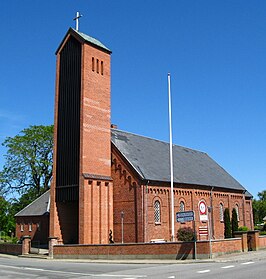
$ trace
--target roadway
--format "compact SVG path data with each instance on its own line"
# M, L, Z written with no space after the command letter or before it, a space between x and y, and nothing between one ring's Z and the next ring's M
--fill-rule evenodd
M18 279L23 278L53 278L57 279L64 278L91 278L108 279L112 278L127 279L150 278L159 279L172 279L183 278L187 279L202 278L206 279L213 278L241 279L246 278L258 279L265 278L266 270L266 251L259 253L264 256L258 257L256 253L252 253L247 256L242 257L238 255L225 257L211 261L199 261L195 262L191 261L159 261L156 263L153 261L139 261L133 264L126 262L94 262L83 260L56 260L16 257L0 255L0 278L14 278Z

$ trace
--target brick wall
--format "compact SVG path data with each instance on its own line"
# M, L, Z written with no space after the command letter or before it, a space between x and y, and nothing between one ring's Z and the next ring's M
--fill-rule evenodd
M63 246L54 246L54 258L83 258L98 259L102 258L107 259L145 259L149 258L166 259L189 258L193 258L193 243L173 243L155 244L149 243L151 244L125 244L103 245L81 245L79 246L75 245Z
M114 187L114 235L115 242L121 242L121 212L124 211L124 242L149 242L154 239L163 239L170 242L171 229L170 214L170 206L171 202L169 184L150 182L146 185L142 185L129 165L123 159L117 150L113 146L112 153L112 175ZM174 187L174 212L180 212L180 203L183 202L185 206L184 211L194 211L195 215L195 226L198 240L208 240L208 235L199 235L199 227L208 227L208 221L200 221L199 212L199 202L203 200L208 207L212 207L212 213L208 216L211 220L210 232L214 239L224 239L224 223L220 214L221 210L220 207L222 204L222 212L225 208L229 208L231 214L234 207L238 207L239 217L239 226L247 226L252 230L252 225L247 217L247 212L251 212L251 206L250 201L246 201L243 193L235 191L216 189L211 190L210 187L176 184ZM160 222L155 223L154 214L154 202L159 200L161 208L161 217ZM193 222L179 223L175 222L175 237L179 228L188 227L194 228Z
M81 115L81 173L86 173L111 176L111 155L110 104L110 54L101 51L90 45L84 44L82 54L82 70ZM97 73L97 60L99 65L103 63L103 73L101 73L101 68ZM94 57L94 71L93 69L92 60Z
M233 239L214 240L211 243L213 256L216 256L229 253L242 252L242 243L241 238L235 238Z
M85 179L81 178L80 182L79 201L79 243L83 244L98 243L108 243L109 239L109 230L113 228L112 222L113 208L112 193L111 170L111 157L110 102L110 54L102 51L90 45L84 44L82 50L82 71L81 104L81 147L80 170L81 174L95 175L99 177L110 177L109 181L103 178L95 179L91 178Z
M82 46L81 65L81 90L80 133L79 198L77 206L68 202L65 204L55 201L56 162L58 101L59 87L60 52L71 35L67 35L57 55L55 107L55 129L54 140L55 138L53 180L51 187L51 216L50 237L59 237L59 242L70 243L108 243L109 237L109 230L113 228L113 210L111 172L111 142L110 119L110 53L103 51L98 48L80 41ZM110 178L106 180L90 179L84 179L84 174L108 177Z
M266 247L266 236L259 236L259 248L261 249L265 249Z
M16 236L19 240L22 236L30 236L32 242L38 243L42 245L43 244L48 244L49 228L49 214L41 216L34 216L16 217Z
M178 259L190 259L194 258L194 242L176 242L172 243L146 243L124 244L102 245L58 245L54 246L54 258L61 259L72 258L103 259ZM241 237L236 239L213 241L212 244L212 253L214 257L223 254L228 253L241 252ZM197 259L205 259L210 257L210 245L209 241L199 241L197 244Z
M112 156L112 175L114 188L113 189L114 222L114 234L113 234L115 242L122 242L122 229L121 212L125 213L124 214L123 225L123 231L124 233L123 240L125 243L132 242L139 242L143 241L143 230L141 230L142 226L142 209L141 204L142 197L141 192L141 188L138 182L133 175L132 171L117 155L116 151L114 149Z
M18 255L22 255L22 244L0 244L0 254L5 254Z
M83 222L80 222L80 230L79 234L80 236L79 243L83 244L104 243L109 243L109 233L111 229L113 232L113 190L112 181L98 180L88 179L84 179L83 184L83 189L80 194L82 203L80 206L80 218L84 218Z

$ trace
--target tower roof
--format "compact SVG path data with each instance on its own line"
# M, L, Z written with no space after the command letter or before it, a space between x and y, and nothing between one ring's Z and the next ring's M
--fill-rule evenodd
M88 35L78 31L72 28L69 28L69 29L59 46L57 50L56 49L56 54L59 52L62 46L68 37L70 35L74 36L76 39L83 43L86 43L104 51L110 54L112 51L108 48L102 43L98 40Z

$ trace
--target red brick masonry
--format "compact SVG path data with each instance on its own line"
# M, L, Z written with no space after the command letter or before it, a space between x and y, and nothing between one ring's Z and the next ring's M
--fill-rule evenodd
M22 255L22 244L0 244L0 254L5 254L18 255Z
M148 259L193 259L195 251L194 248L194 242L176 242L172 243L147 243L125 244L103 245L60 245L54 246L54 258L59 259L75 258L84 259ZM241 238L234 239L212 241L211 246L209 241L197 241L197 259L205 259L210 257L210 251L212 251L213 256L214 256L226 253L241 252L242 250Z
M144 243L121 244L103 245L55 245L53 252L54 258L59 259L75 258L78 259L145 259L175 259L180 260L197 258L198 259L203 259L210 258L225 254L240 252L246 252L247 242L249 237L250 248L254 251L266 248L266 237L259 237L258 231L252 231L241 234L241 237L236 238L206 241L197 241L196 248L197 254L195 258L195 243L193 242Z

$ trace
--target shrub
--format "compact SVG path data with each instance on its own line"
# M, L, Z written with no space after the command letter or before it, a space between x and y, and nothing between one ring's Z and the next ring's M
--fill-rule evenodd
M18 242L18 238L17 237L13 237L11 242L14 244L17 244Z
M254 225L254 230L259 230L259 231L263 228L261 226L257 225L255 227Z
M248 227L244 226L242 226L238 228L238 231L248 231L249 230Z
M14 238L11 237L7 235L3 235L5 236L1 236L1 242L3 242L12 243ZM17 239L16 237L15 239Z
M238 219L237 212L235 208L233 208L232 213L232 219L231 223L232 227L232 234L236 231L238 231Z
M259 234L262 235L266 235L266 231L260 231Z
M180 228L177 233L177 239L180 241L192 241L194 238L194 230L193 232L192 228L188 227L183 227L185 228Z
M226 208L224 212L224 237L227 238L231 238L232 236L232 232L230 218L230 213L228 208Z

